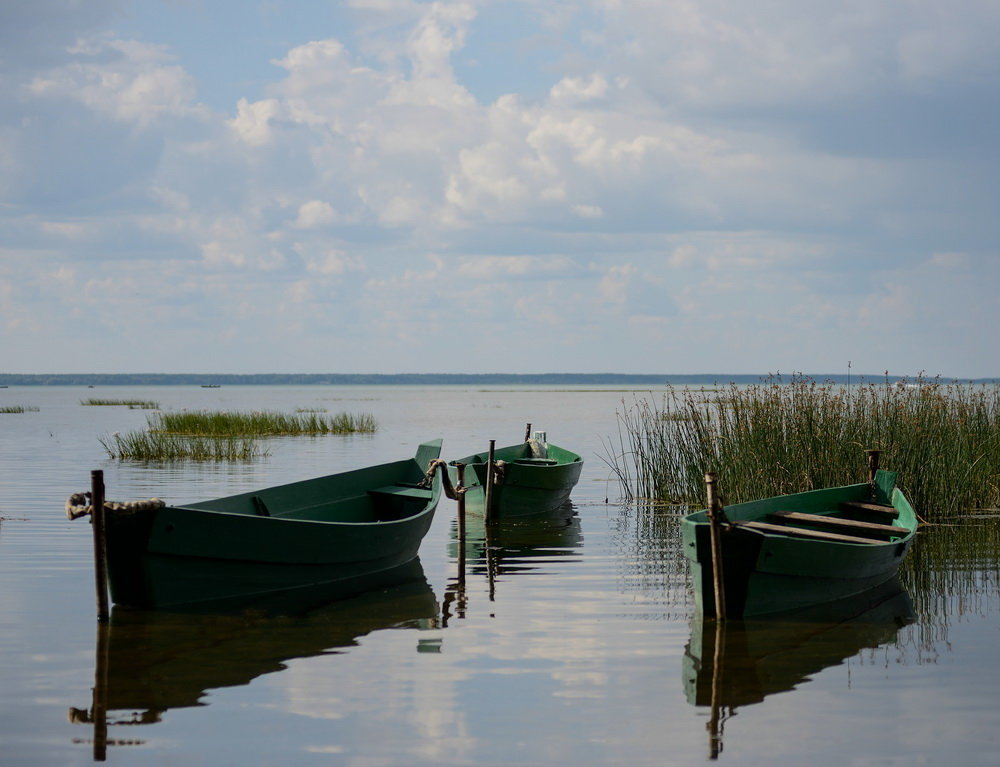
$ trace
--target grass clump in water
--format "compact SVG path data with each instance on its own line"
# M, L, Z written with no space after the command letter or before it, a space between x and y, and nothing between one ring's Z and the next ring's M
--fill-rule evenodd
M881 450L881 466L898 473L899 484L921 516L929 518L997 506L1000 501L1000 386L948 384L928 380L854 386L820 385L810 379L798 378L789 383L772 382L746 387L734 385L708 400L685 390L668 389L660 401L646 398L619 412L619 445L607 460L628 498L643 497L678 503L704 504L704 472L716 471L727 504L819 488L864 482L867 477L864 449Z
M155 410L159 409L159 402L147 400L127 399L110 399L90 398L81 400L80 404L86 406L126 406L131 409L144 409Z
M150 431L167 434L224 437L252 436L256 437L298 435L369 433L377 431L377 423L373 415L341 413L330 416L313 413L299 413L292 415L273 412L241 412L208 411L204 412L186 412L158 413L148 418Z
M28 412L39 412L39 408L34 406L13 405L11 406L0 406L0 414L16 414Z
M210 461L244 461L268 455L268 451L260 447L256 440L249 438L224 438L168 435L160 433L140 432L129 432L122 435L117 433L99 440L110 458L121 460L158 461L187 460Z

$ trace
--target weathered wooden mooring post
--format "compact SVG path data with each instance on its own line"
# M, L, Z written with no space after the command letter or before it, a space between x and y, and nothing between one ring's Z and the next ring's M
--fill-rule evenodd
M495 478L495 446L496 440L490 440L487 461L486 484L484 494L484 515L486 523L488 524L493 522L493 497Z
M880 457L880 450L866 450L868 462L868 481L870 488L870 492L871 500L874 500L876 494L875 487L875 478L879 469Z
M107 571L104 496L105 490L102 470L92 470L91 475L91 518L93 538L95 583L97 602L97 615L99 623L109 621L109 605Z
M707 500L707 513L709 520L709 528L712 559L712 575L716 618L720 621L726 621L726 608L723 575L721 538L722 508L717 489L717 478L715 472L707 472L705 477Z

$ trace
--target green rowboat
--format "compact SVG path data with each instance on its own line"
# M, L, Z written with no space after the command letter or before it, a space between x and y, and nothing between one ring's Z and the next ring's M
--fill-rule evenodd
M117 511L106 505L105 526L107 569L113 603L136 608L159 608L231 601L313 587L319 584L362 582L374 574L389 571L414 559L431 522L441 493L441 474L427 481L426 467L440 455L441 439L420 445L413 458L182 506L165 506L137 511Z
M918 519L906 498L895 485L896 473L877 471L872 482L806 492L727 506L722 509L724 518L719 526L723 590L727 617L734 618L781 613L849 597L892 579L914 540ZM691 565L697 610L704 616L716 616L709 512L705 509L682 519L683 549Z
M580 455L545 441L543 432L536 432L534 437L520 444L494 449L494 478L490 510L486 509L486 487L488 482L489 452L478 453L450 462L449 473L454 483L458 481L456 464L465 465L464 481L467 511L497 518L507 518L550 513L567 503L582 471L583 461Z

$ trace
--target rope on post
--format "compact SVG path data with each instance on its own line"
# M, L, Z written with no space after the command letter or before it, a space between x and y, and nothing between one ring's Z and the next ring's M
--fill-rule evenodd
M106 512L117 513L133 513L161 508L167 504L162 499L152 498L147 500L128 502L105 501L103 507ZM91 502L92 492L84 493L75 493L69 496L65 506L67 517L73 520L93 514L93 506Z
M457 488L453 485L448 470L448 465L445 460L439 458L430 460L426 473L417 486L427 489L431 487L435 475L440 469L442 476L442 482L444 493L449 499L458 501L462 493L463 495L466 489L460 486Z

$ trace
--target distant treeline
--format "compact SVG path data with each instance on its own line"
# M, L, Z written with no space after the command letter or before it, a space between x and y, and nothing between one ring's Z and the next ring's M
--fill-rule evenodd
M370 374L196 374L123 373L119 374L22 374L0 373L0 386L54 385L85 386L148 386L181 385L216 386L243 385L508 385L588 385L667 386L754 384L773 381L788 382L803 375L751 374L635 374L589 373L503 374L440 374L436 373ZM803 376L821 383L881 383L907 380L900 376L818 375ZM964 381L957 379L938 379L947 382L997 383L999 378Z

